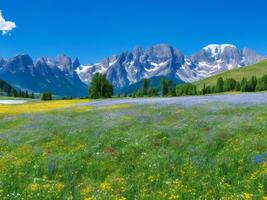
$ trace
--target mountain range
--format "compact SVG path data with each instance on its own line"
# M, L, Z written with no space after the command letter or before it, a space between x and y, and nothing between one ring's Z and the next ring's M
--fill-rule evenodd
M80 64L78 59L76 59L72 62L70 58L64 55L59 55L53 60L49 58L45 57L40 58L34 62L29 55L24 54L22 55L18 55L12 58L8 59L0 59L0 79L4 80L11 84L14 87L33 92L43 92L50 91L54 94L61 96L74 96L72 97L87 96L87 87L80 79L75 70Z
M158 44L144 50L140 47L136 47L130 52L127 51L120 54L109 57L93 64L81 65L77 57L74 61L65 55L60 55L53 59L46 57L39 58L35 61L28 55L18 55L13 58L8 59L0 58L0 78L6 81L16 87L36 92L50 91L59 96L69 96L78 97L87 95L87 86L95 73L98 72L106 75L107 79L111 82L117 91L121 91L125 88L138 83L144 78L167 77L178 82L191 82L203 79L223 71L250 65L258 62L264 58L258 55L252 50L247 48L239 49L235 46L230 44L224 44L220 45L216 44L208 45L195 54L190 56L186 56L177 49L167 44Z
M119 55L107 58L97 63L79 67L76 71L80 78L84 83L88 83L91 79L92 75L97 72L106 74L107 78L117 89L121 89L127 86L140 81L145 78L149 78L157 76L166 76L174 78L183 82L191 82L206 78L215 74L238 67L242 67L256 63L263 59L263 57L257 55L253 50L246 48L239 50L236 46L228 44L218 45L216 44L207 46L192 56L186 56L177 49L165 44L158 44L144 50L140 47L136 47L130 52L125 52Z

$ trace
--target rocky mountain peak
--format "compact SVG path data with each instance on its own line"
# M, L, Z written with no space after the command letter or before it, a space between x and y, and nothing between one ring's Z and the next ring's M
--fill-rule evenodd
M174 50L173 49L170 45L164 44L158 44L149 48L145 51L145 55L147 56L149 61L162 62L163 62L171 58L172 58Z
M72 66L74 70L75 70L81 66L79 59L78 60L77 56L73 62Z
M143 49L139 46L135 46L132 51L133 56L136 57L140 57L142 55L143 51Z
M9 59L8 62L14 62L15 64L27 66L31 66L33 65L33 61L31 57L27 54L20 54L22 55L17 55L13 58Z
M195 64L201 67L209 68L210 65L213 69L216 65L218 69L223 71L224 70L230 69L234 67L236 67L240 65L242 59L242 55L240 51L238 50L236 46L229 44L220 44L222 45L217 44L213 44L205 47L190 58Z
M56 56L55 61L58 66L62 69L67 68L69 69L72 68L72 62L71 58L63 54L60 54Z

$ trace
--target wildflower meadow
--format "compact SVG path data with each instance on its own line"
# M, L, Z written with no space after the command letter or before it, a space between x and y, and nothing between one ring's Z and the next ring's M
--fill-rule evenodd
M201 200L212 199L232 200L267 199L267 106L253 106L205 105L189 108L174 106L136 105L121 105L97 108L81 106L84 100L73 100L71 101L33 102L21 105L0 106L0 199L5 200L27 199L50 200L58 199L75 200L110 200L143 199L160 200L197 199Z

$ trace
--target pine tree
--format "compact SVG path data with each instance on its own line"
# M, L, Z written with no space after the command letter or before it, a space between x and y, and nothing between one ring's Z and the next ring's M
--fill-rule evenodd
M148 79L144 79L142 85L142 92L145 97L148 93L149 84L149 80Z
M176 86L176 96L191 95L196 95L197 93L196 86L190 83L186 83L188 84L180 84ZM205 90L206 92L206 89Z
M208 85L205 89L205 94L210 94L211 92L211 87L209 86Z
M154 88L149 88L148 91L148 96L151 97L158 96L158 89Z
M228 78L230 79L226 79L224 82L224 91L234 91L236 83L236 82L237 81L232 78Z
M248 90L248 86L247 79L245 78L243 78L240 85L240 91L243 92L247 92Z
M201 92L204 96L206 93L206 87L205 82L202 89L202 92Z
M257 84L257 78L254 76L252 76L248 83L248 91L251 92L255 92Z
M258 91L262 91L267 90L267 75L265 75L259 79L257 83L256 90Z
M41 99L43 101L51 101L53 99L52 94L51 92L44 92L43 94L42 92Z
M212 86L211 91L211 93L216 93L216 86Z
M34 93L31 93L30 98L34 99L35 97Z
M219 77L217 81L216 88L216 92L220 93L223 92L224 92L224 82L222 77Z
M237 81L235 87L234 91L235 90L236 91L240 91L240 82Z
M25 93L25 98L29 98L29 95L27 90Z
M169 90L168 95L173 97L176 96L176 91L174 87L170 87Z
M163 96L167 96L169 92L169 81L167 80L162 79L160 82L161 90L161 95Z
M108 81L105 76L99 73L96 73L93 77L92 81L89 88L89 97L93 99L104 98L111 98L113 94L113 87Z

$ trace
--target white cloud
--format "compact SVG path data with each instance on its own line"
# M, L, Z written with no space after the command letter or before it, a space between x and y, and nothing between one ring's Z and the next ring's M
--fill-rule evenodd
M6 21L2 15L2 11L0 9L0 32L1 30L3 35L7 33L13 29L16 28L16 24L14 22L10 21Z

